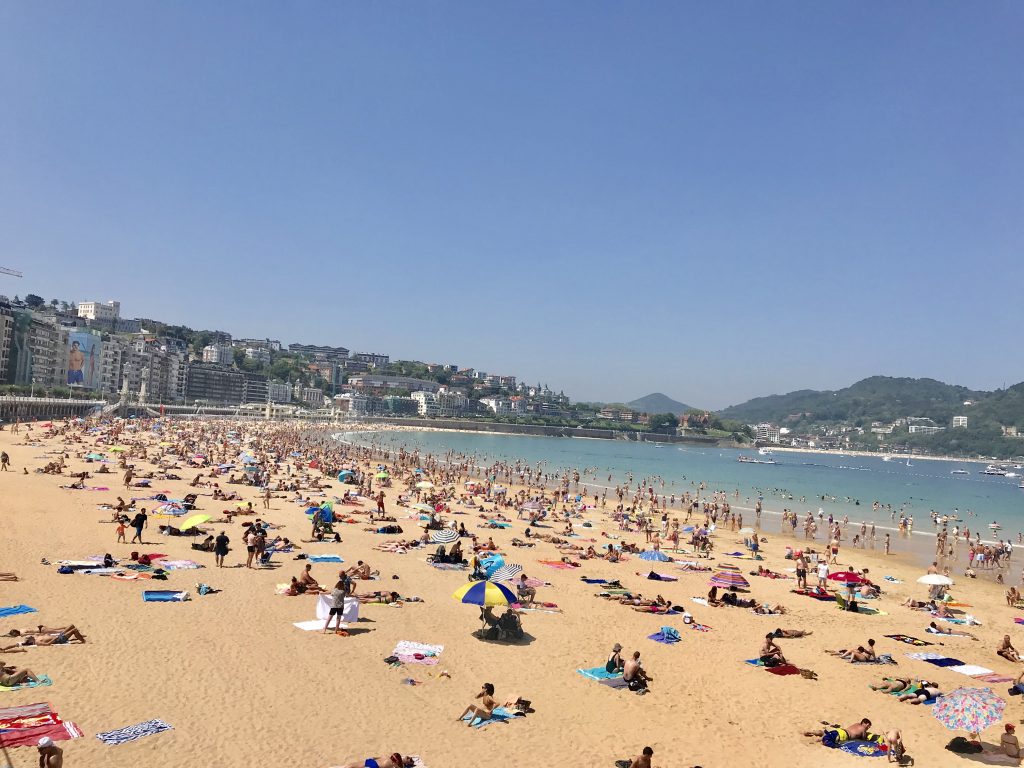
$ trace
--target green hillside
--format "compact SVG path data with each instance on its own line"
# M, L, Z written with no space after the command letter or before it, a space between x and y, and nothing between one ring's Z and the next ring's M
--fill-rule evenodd
M675 400L662 393L653 393L625 404L630 408L639 412L654 414L663 413L670 413L678 416L693 408L690 406Z

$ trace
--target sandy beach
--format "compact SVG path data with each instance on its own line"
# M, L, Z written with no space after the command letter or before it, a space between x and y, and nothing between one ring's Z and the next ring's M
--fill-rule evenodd
M51 677L51 686L0 692L0 708L48 702L63 720L76 722L85 737L61 742L66 766L213 765L229 768L257 765L337 766L391 754L418 755L425 766L610 766L652 746L654 766L856 766L860 759L800 735L824 721L845 726L870 717L875 734L898 728L917 765L1018 764L988 755L958 756L942 748L954 736L929 711L868 688L886 676L928 677L946 693L960 686L990 687L1009 702L1003 719L981 733L990 750L1007 723L1021 722L1020 700L1006 696L1010 682L988 683L905 655L916 651L937 652L1015 679L1022 667L994 653L1004 634L1020 639L1002 585L963 578L963 565L951 565L958 616L973 615L982 625L962 627L980 639L926 635L931 616L900 605L908 598L925 599L921 565L909 557L842 547L838 563L868 572L884 591L868 615L840 611L835 604L798 595L784 548L805 543L781 536L777 518L765 518L761 562L722 554L744 550L741 534L718 528L710 567L733 562L750 583L749 597L788 609L784 615L758 615L745 608L694 604L708 593L708 572L686 572L673 562L583 560L543 540L526 549L510 545L527 527L514 508L500 511L512 521L506 529L485 528L495 505L477 496L472 506L450 501L441 517L462 524L483 543L491 536L507 562L521 564L529 577L542 581L536 600L556 604L558 611L522 613L525 642L501 643L478 639L479 611L452 598L469 573L435 569L426 560L435 544L399 554L377 550L383 541L420 537L419 512L396 504L399 494L424 477L442 487L438 469L420 474L393 467L384 507L404 532L393 536L368 532L372 498L334 507L355 522L334 524L342 542L309 543L310 523L294 492L276 493L264 511L262 488L225 482L235 468L216 478L220 488L251 502L257 514L200 527L232 539L225 569L214 567L214 554L191 549L200 538L161 535L156 526L183 520L149 517L144 546L117 542L111 511L98 506L163 492L171 499L198 492L196 512L217 518L240 502L213 500L211 487L189 485L215 463L249 449L273 482L294 481L316 504L351 490L309 463L316 450L283 441L281 425L166 421L158 434L147 421L131 432L121 426L77 424L0 433L0 449L10 455L10 471L0 473L3 503L0 571L17 573L18 581L0 582L0 606L31 605L37 612L0 618L0 631L75 624L88 641L0 654L3 662ZM356 582L356 594L392 589L423 602L363 605L347 636L300 630L293 623L316 619L316 596L278 594L277 585L299 576L308 561L300 555L340 555L344 563L312 563L312 575L330 589L340 571L363 559L381 578ZM203 569L170 571L165 581L58 572L57 562L110 554L124 565L133 551L198 562ZM575 670L602 666L615 642L627 657L637 650L651 679L649 694L641 696L587 679ZM595 596L601 588L580 578L619 580L631 592L661 596L687 610L710 631L694 631L677 615L648 615ZM572 519L578 546L628 542L644 547L644 535L612 521L609 509L588 509ZM455 721L486 682L494 684L497 703L529 700L527 716L474 729ZM271 567L247 568L242 526L259 517L274 524L268 535L288 537L302 549L273 555ZM743 662L758 656L765 634L777 628L813 631L812 637L777 640L788 660L818 677L780 676ZM444 645L437 664L390 666L384 661L400 641ZM865 645L869 637L897 666L853 665L823 651ZM113 747L95 736L154 719L173 728ZM340 444L338 463L373 475L382 459ZM143 602L143 590L188 590L187 602ZM124 489L121 456L137 477L155 472L150 489ZM36 765L34 748L7 749L13 766ZM196 463L189 435L202 430L210 455ZM647 638L666 626L679 630L680 642L665 645ZM62 489L82 470L90 473L85 490ZM934 643L918 648L886 637L897 633ZM790 578L772 579L750 574L760 565ZM561 535L564 523L547 521L538 533ZM36 472L63 455L62 474ZM652 568L679 580L659 583L645 578ZM109 465L83 460L93 450L109 458ZM1012 561L1006 583L1019 585L1019 571ZM566 555L581 567L549 567ZM199 596L198 582L220 591ZM141 499L137 505L151 510L161 502ZM182 479L161 479L168 470Z

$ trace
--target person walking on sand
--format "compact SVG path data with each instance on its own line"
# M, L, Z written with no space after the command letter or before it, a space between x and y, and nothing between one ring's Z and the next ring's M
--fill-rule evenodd
M117 533L117 543L127 543L125 536L126 532L126 527L125 523L124 518L119 517L117 521L117 527L116 531Z
M134 477L133 469L129 467L126 471L123 478L124 487L127 489L130 489L132 481Z
M5 471L9 471L9 465L10 461L9 456L6 452L0 452L0 470Z
M230 539L223 530L216 538L214 548L216 567L224 567L224 559L229 550L229 545Z
M142 539L142 532L144 527L148 527L148 516L145 508L141 508L140 511L136 514L131 523L132 527L135 529L135 533L130 543L135 543L146 544Z
M271 490L269 485L269 483L264 492L263 497L263 507L266 511L270 509L270 500L272 496Z

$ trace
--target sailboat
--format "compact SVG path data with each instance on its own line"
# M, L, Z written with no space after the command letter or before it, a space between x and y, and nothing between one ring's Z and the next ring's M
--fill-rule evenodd
M912 466L911 460L912 450L908 455L907 457L906 464L908 467Z

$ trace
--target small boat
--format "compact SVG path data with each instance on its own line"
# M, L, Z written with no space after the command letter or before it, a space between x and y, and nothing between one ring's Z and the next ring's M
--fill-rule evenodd
M969 471L961 469L951 470L951 474L956 475L968 475Z
M772 449L765 447L757 449L759 454L764 456L768 456L772 455Z
M989 530L996 531L1001 530L1002 526L997 523L994 522L988 525Z
M893 456L891 454L883 456L883 460L885 462L889 462L893 460Z
M1007 471L995 465L988 465L985 469L980 472L980 474L994 476L1005 476Z
M774 459L757 459L752 457L740 455L736 460L740 463L762 464L773 465L777 463Z

